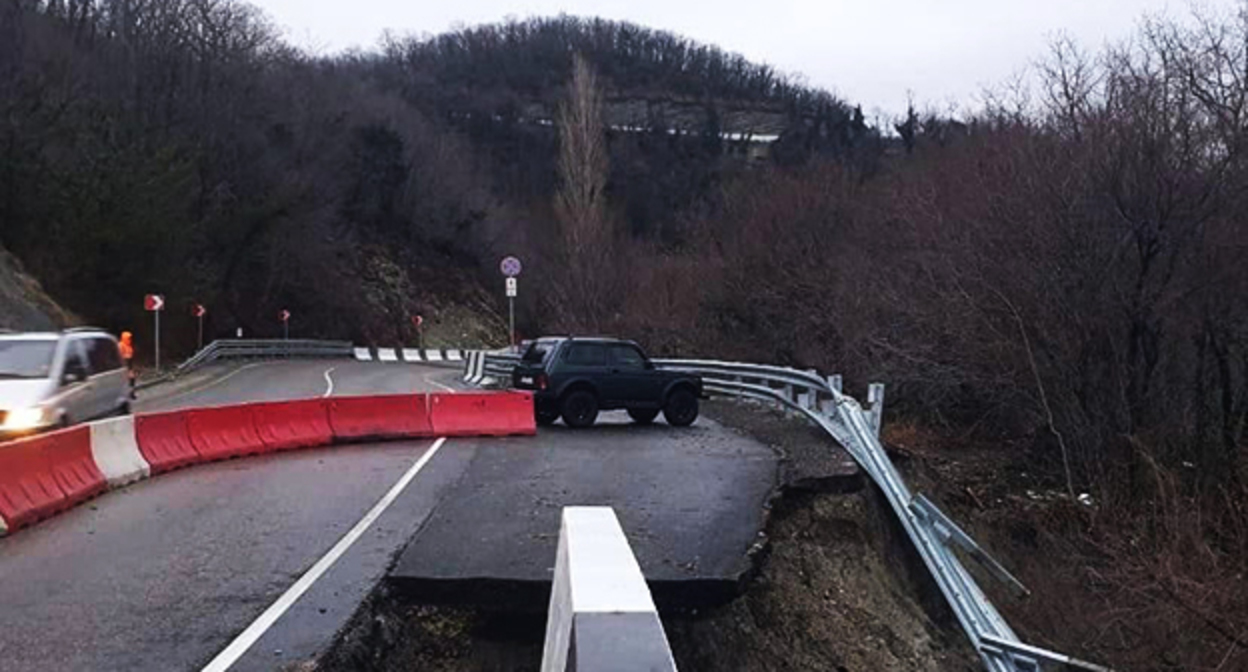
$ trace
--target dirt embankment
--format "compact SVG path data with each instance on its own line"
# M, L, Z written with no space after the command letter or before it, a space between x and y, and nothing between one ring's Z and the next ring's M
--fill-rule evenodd
M765 407L713 401L705 411L720 422L770 445L783 456L782 490L773 501L767 525L769 544L757 558L757 573L737 600L712 610L664 613L664 624L680 669L756 672L775 670L826 670L834 672L979 670L977 659L880 495L823 432L802 421ZM539 670L545 618L468 609L403 604L381 586L365 604L325 657L292 670L385 672L403 670L478 672Z
M35 279L26 274L19 260L0 246L0 329L10 329L20 331L53 330L74 324L76 320L49 297Z

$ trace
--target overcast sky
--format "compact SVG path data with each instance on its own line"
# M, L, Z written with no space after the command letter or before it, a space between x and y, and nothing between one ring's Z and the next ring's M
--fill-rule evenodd
M1044 53L1048 42L1061 30L1092 49L1131 36L1145 14L1182 18L1191 14L1187 0L719 0L440 0L250 0L264 9L293 43L321 54L375 46L385 29L401 34L436 34L456 27L538 15L572 14L626 20L679 33L771 65L784 72L802 75L808 83L830 90L873 113L896 114L905 110L908 90L919 103L943 108L975 106L984 87L1008 80ZM1204 6L1227 11L1237 0L1202 0Z

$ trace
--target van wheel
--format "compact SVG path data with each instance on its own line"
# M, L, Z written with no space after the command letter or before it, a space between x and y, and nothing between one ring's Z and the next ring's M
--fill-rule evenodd
M586 390L576 390L565 396L561 404L561 414L565 423L571 428L585 428L593 425L598 414L598 402L594 394Z
M117 414L119 417L123 416L127 416L132 414L132 408L130 402L125 402L118 408Z
M654 422L659 413L659 409L628 409L628 414L634 422L639 425L648 425Z
M669 425L680 427L690 426L697 418L699 414L699 402L696 396L690 391L686 389L677 389L669 396L664 409L664 416Z

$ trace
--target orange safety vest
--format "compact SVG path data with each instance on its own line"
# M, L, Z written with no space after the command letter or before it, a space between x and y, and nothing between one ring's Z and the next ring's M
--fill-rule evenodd
M134 351L130 340L124 338L119 342L119 346L121 357L128 363L133 357Z

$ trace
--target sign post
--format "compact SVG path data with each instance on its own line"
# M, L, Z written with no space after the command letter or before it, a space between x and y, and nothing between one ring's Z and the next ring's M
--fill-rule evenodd
M516 347L515 316L514 303L517 295L518 285L517 278L522 271L521 260L514 256L508 256L501 261L500 269L506 280L505 288L509 304L509 342L512 348Z
M423 336L423 316L418 314L412 317L412 322L418 333L418 348L422 350L424 349Z
M197 318L198 328L197 351L203 349L203 333L204 317L206 314L206 308L201 304L196 304L193 311L194 316Z
M292 314L287 310L283 309L279 314L279 317L283 325L283 340L289 340L289 321Z
M158 373L160 370L160 315L164 308L165 302L165 296L156 294L145 296L145 310L154 313L155 334L154 337L155 361L155 368Z

